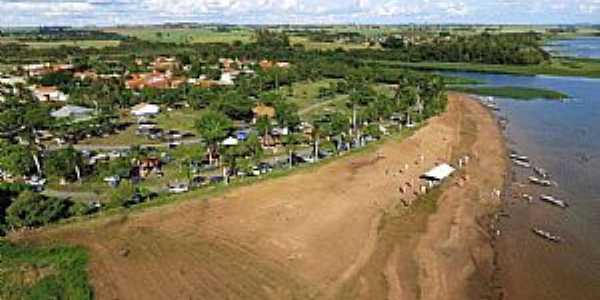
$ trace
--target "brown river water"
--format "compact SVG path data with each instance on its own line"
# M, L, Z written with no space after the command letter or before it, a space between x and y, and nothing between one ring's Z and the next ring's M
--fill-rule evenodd
M600 79L535 76L522 76L470 73L454 73L452 74L483 80L488 84L535 87L553 89L570 95L574 99L564 102L549 100L519 101L511 99L494 99L501 110L496 114L509 120L505 132L508 148L529 157L533 165L546 169L558 185L553 187L537 187L528 183L528 177L534 175L533 170L513 166L510 187L507 191L506 204L499 225L502 233L495 243L498 254L498 285L503 291L504 299L585 299L600 299ZM548 194L567 201L571 206L566 209L555 207L539 200L540 194ZM532 227L537 227L557 235L563 239L563 243L552 243L533 234ZM521 199L522 192L534 196L532 202Z

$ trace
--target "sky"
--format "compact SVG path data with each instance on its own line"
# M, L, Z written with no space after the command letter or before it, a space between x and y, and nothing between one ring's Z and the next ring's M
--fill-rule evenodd
M0 0L0 27L54 25L68 25L72 26L91 25L104 26L134 24L157 24L169 22L227 23L232 24L336 24L340 23L375 24L394 24L417 23L432 24L445 23L534 24L600 23L600 0L391 0Z

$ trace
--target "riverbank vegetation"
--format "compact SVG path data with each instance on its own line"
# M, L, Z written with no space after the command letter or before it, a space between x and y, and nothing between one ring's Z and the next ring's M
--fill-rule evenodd
M92 290L88 283L87 268L88 255L85 250L75 247L41 247L19 246L11 244L6 241L0 240L0 299L93 299Z
M486 96L490 96L523 100L545 99L558 100L566 99L570 96L556 91L544 89L512 86L488 86L466 87L460 87L456 86L449 88L452 90L466 93Z
M523 66L515 65L497 65L489 64L467 63L424 62L402 62L380 61L374 63L386 67L390 67L409 68L424 71L464 71L490 73L497 73L521 75L539 75L570 76L600 78L600 60L596 59L580 58L571 58L562 57L558 58L553 58L548 62L540 64Z

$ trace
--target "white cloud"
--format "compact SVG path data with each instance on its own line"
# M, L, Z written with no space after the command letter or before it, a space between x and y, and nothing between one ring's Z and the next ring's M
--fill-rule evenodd
M434 22L522 23L524 22L551 23L559 21L578 22L598 22L600 18L600 0L353 0L336 0L332 1L316 0L0 0L0 26L54 24L72 25L87 24L112 25L116 23L152 23L185 21L238 23L379 23Z

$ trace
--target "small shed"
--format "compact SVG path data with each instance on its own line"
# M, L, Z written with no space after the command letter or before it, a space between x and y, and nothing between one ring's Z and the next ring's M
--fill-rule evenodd
M455 168L445 163L439 165L422 175L421 178L425 179L430 181L439 182L445 179L455 172Z

